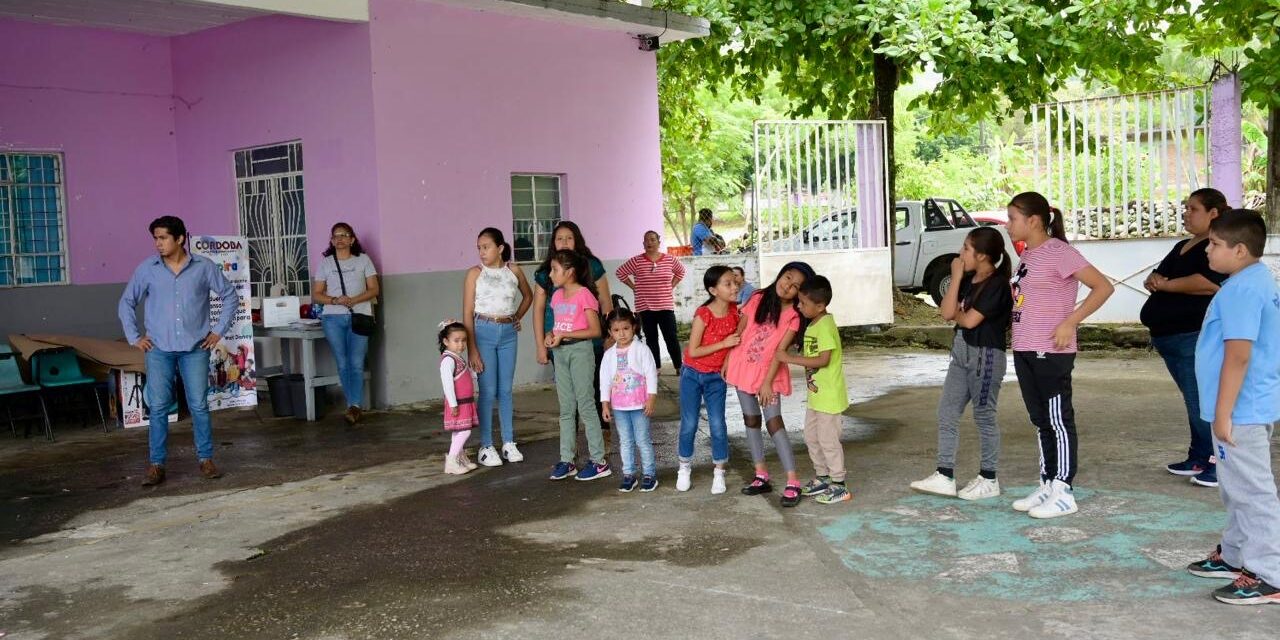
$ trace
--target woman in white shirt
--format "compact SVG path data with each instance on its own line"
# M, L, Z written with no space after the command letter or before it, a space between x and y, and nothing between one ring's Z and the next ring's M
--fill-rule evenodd
M470 365L478 374L479 390L477 406L479 413L480 449L477 462L486 466L499 466L504 462L519 462L524 459L515 442L513 419L512 392L521 319L532 303L532 292L523 270L511 260L512 250L500 230L490 227L482 230L476 239L480 264L469 269L464 282L463 303L463 322L468 330ZM503 445L500 455L494 446L492 428L495 400L497 404Z
M369 257L362 249L352 227L346 223L340 222L332 226L329 246L324 253L314 278L312 301L323 304L322 327L337 364L340 381L348 407L344 415L347 424L354 425L360 420L362 412L361 405L364 393L364 363L368 345L368 337L357 334L352 330L352 313L373 315L372 302L379 294L379 284L375 267Z

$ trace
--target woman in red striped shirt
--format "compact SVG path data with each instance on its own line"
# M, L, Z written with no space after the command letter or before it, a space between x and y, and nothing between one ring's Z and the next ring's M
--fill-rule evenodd
M661 366L658 332L661 331L674 369L679 372L681 368L681 351L676 332L673 291L685 274L684 266L671 255L660 252L661 238L657 232L650 230L645 233L643 241L644 253L633 257L617 269L615 274L619 281L634 290L635 310L640 319L644 340L651 352L656 366Z

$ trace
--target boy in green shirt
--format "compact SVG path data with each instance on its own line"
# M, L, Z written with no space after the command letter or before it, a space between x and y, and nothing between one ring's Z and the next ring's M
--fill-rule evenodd
M785 352L777 354L778 361L805 367L808 395L804 434L806 445L817 476L804 487L801 495L814 496L819 503L826 504L849 501L852 497L845 484L844 454L840 438L843 427L843 412L849 405L841 354L841 341L834 319L826 310L833 296L829 280L821 275L806 280L798 292L798 310L809 322L804 330L800 356Z

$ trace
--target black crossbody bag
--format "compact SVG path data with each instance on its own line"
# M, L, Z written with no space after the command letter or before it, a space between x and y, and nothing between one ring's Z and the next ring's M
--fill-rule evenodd
M369 314L357 313L352 309L352 330L356 335L365 336L372 336L377 327L375 317ZM338 272L342 294L343 298L347 296L347 292L340 264L335 253L334 257L335 267Z

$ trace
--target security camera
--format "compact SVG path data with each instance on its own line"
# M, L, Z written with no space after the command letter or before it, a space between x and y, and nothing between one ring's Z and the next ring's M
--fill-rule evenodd
M644 51L655 51L659 49L660 45L659 37L655 35L647 35L644 34L636 36L639 50Z

